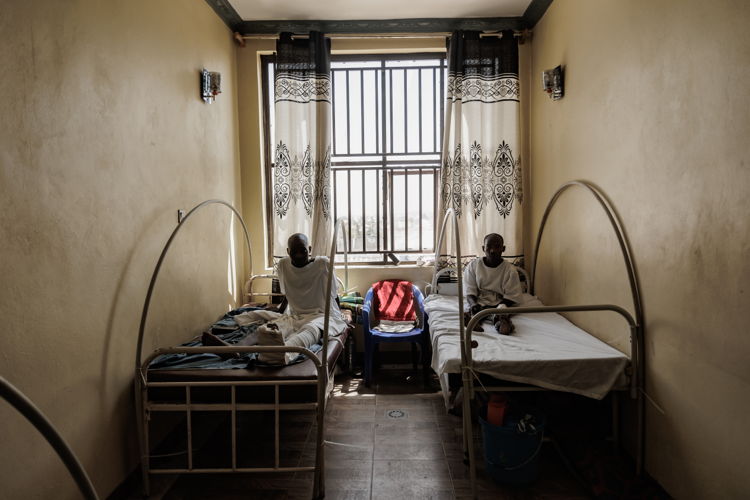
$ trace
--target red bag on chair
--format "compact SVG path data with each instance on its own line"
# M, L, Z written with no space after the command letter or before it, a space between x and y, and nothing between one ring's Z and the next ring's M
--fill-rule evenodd
M416 321L416 306L413 293L412 283L408 281L398 280L384 280L373 284L374 305L375 315L378 320L405 321Z

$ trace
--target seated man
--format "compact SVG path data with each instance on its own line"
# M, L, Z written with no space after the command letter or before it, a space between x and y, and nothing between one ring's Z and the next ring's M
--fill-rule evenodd
M326 294L328 283L328 258L323 256L309 257L312 251L306 234L296 233L288 238L287 256L279 261L277 270L281 291L286 296L279 307L279 314L266 311L243 313L247 318L235 317L236 320L246 319L250 320L261 314L264 318L270 314L275 316L272 320L258 328L258 345L272 345L308 347L318 342L324 325ZM333 335L342 332L346 325L337 303L337 284L335 280L331 292L331 312L329 318L329 331ZM297 353L261 353L259 359L264 362L286 364L295 358ZM227 345L222 340L208 332L203 335L203 345Z
M469 318L483 309L515 305L522 300L522 290L518 273L512 264L503 259L502 254L505 250L504 241L501 235L493 232L485 236L482 248L485 253L484 257L475 259L467 265L464 271L463 280L469 310L465 315L465 320L468 324ZM504 335L510 334L514 329L509 315L489 316L498 332Z

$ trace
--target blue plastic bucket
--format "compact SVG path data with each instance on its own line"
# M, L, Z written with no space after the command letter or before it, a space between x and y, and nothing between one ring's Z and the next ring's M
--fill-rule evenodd
M486 421L486 407L480 412L479 419L482 429L486 470L495 482L510 484L527 484L536 480L538 473L539 454L543 440L544 428L544 419L537 413L529 412L509 415L502 426L492 425Z

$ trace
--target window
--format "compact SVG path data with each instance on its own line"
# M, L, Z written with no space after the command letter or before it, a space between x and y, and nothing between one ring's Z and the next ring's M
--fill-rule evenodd
M334 218L347 217L350 261L363 263L414 262L420 255L434 253L437 204L436 196L440 169L446 72L446 60L443 53L422 54L360 55L333 55L331 61L333 101L331 174ZM265 56L263 60L263 91L266 125L266 185L272 190L273 92L273 56Z

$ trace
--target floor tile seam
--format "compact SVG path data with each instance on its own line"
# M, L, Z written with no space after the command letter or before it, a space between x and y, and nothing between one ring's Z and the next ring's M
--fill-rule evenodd
M370 483L369 492L369 496L370 500L372 500L373 491L374 473L374 465L375 443L375 432L376 426L374 423L371 427L371 439L373 444L370 452L371 454L370 458L371 460Z
M454 473L450 465L448 455L445 447L445 443L441 441L441 446L443 450L444 458L446 465L448 469L449 479L450 477L451 486L454 498L457 497L457 493L454 478Z

